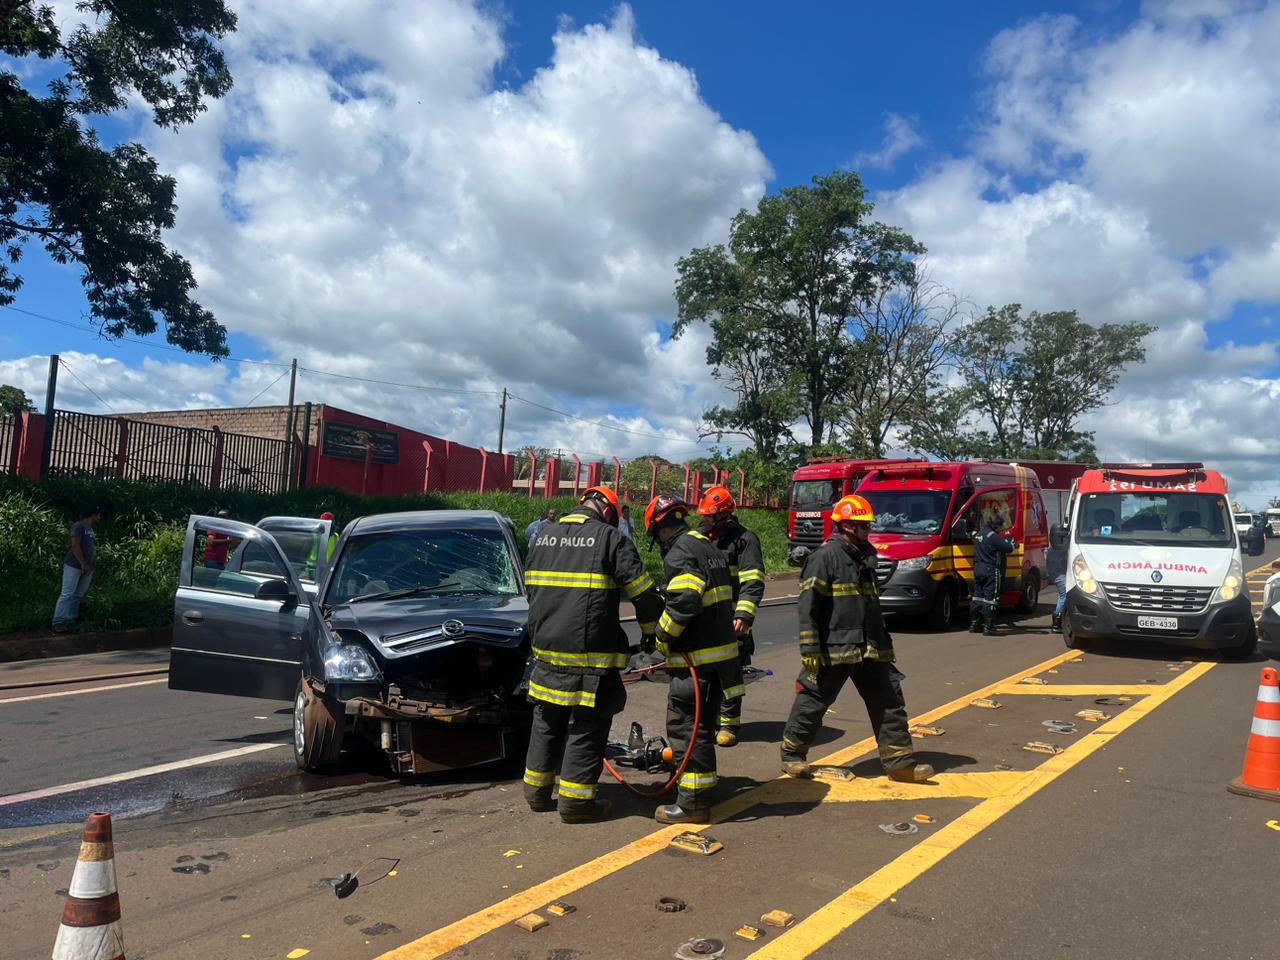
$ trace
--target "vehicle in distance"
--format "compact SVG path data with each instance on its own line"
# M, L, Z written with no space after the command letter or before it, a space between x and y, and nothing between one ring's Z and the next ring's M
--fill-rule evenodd
M1242 550L1251 556L1261 555L1265 549L1265 534L1262 516L1251 513L1235 513L1234 518L1234 525L1240 540Z
M1230 655L1249 656L1256 647L1256 632L1249 593L1245 589L1240 544L1230 510L1227 485L1221 474L1198 463L1168 464L1105 464L1084 474L1076 484L1071 505L1066 604L1063 620L1063 638L1069 648L1112 639L1140 640L1222 650Z
M314 593L307 590L293 561L270 531L218 517L192 516L189 521L175 605L169 685L171 689L293 701L293 747L298 767L313 771L333 765L348 737L359 737L384 751L395 773L422 773L503 759L521 752L531 717L525 694L530 650L522 573L511 523L493 512L440 510L368 516L347 525ZM209 533L238 538L245 555L254 557L252 571L210 569L197 562Z
M1265 513L1265 520L1269 536L1280 536L1280 508L1274 507L1269 507Z
M900 459L856 460L839 457L813 458L794 472L789 501L788 532L789 542L788 563L793 566L802 566L807 555L822 545L831 535L830 511L837 501L857 490L859 484L871 469L887 465L917 461Z

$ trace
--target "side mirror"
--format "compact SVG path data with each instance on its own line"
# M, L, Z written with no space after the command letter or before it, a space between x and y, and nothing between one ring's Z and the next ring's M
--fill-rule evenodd
M296 604L297 598L286 581L278 579L272 579L262 582L255 592L255 599L263 600L276 601L286 605Z
M953 541L961 541L973 539L967 519L963 516L955 520L950 529L950 536Z

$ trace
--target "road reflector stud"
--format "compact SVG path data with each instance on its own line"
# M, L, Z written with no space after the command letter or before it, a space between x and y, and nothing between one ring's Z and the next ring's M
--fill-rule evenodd
M719 960L725 952L725 945L722 941L712 938L695 938L681 945L674 954L676 960Z
M971 701L971 706L986 709L999 709L1003 706L1000 702L992 698L983 697Z
M766 913L761 916L761 922L769 926L784 929L788 927L795 922L796 918L794 914L779 909L775 909Z
M1274 820L1274 819L1266 822L1266 826L1271 829L1276 831L1280 831L1280 821Z
M1242 774L1226 786L1230 792L1255 798L1280 801L1280 676L1274 667L1265 667L1261 673L1250 734L1247 744Z
M928 737L929 736L941 736L945 734L945 729L936 725L916 725L909 728L909 733L914 736Z
M558 917L563 917L576 911L576 907L563 901L556 901L546 906L546 911L551 914Z
M1060 670L1054 669L1048 669L1046 672L1050 674L1058 674Z
M712 837L693 831L684 831L671 839L669 846L676 849L694 853L703 856L709 856L723 849L723 845Z
M1112 719L1112 715L1100 710L1092 709L1083 709L1075 714L1076 718L1080 718L1092 723L1096 723Z
M852 781L858 779L853 771L839 766L813 766L810 771L814 779L844 782Z
M913 817L913 819L916 823L925 824L930 824L935 822L935 818L927 814L918 814Z
M296 948L285 955L288 960L300 960L300 958L307 956L311 951L306 948Z
M767 933L760 927L748 924L744 924L735 930L735 935L742 939L750 941L756 941L762 939Z
M515 921L516 926L528 932L535 932L549 925L549 922L543 917L535 913L531 913L520 918Z
M1053 755L1061 752L1061 749L1049 743L1038 741L1032 741L1025 744L1022 749L1029 752Z
M504 858L510 858L518 856L520 853L520 851L515 849L511 849L504 852L503 855Z
M1047 720L1042 722L1042 725L1055 733L1066 735L1077 733L1077 727L1073 722L1056 720Z
M1040 677L1028 676L1030 677L1025 677L1019 681L1020 684L1029 685L1047 685L1048 681Z
M913 823L904 821L894 823L880 824L879 829L886 834L894 836L904 836L914 834L918 832L918 827Z

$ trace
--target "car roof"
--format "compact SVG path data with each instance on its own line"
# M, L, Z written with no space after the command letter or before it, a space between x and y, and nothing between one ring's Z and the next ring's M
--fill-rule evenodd
M440 509L401 512L372 515L359 518L348 527L348 533L355 534L405 530L438 529L498 529L503 522L501 515L493 511Z

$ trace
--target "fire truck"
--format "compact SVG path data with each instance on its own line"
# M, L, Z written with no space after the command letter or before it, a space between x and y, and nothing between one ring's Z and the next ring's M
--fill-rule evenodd
M909 459L852 460L841 457L814 458L795 471L790 495L788 527L789 544L788 561L792 566L802 566L806 556L829 538L831 531L830 510L840 498L856 491L863 478L871 471L884 466L921 461Z

